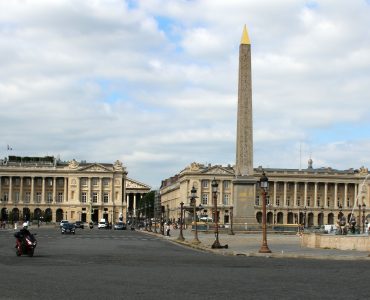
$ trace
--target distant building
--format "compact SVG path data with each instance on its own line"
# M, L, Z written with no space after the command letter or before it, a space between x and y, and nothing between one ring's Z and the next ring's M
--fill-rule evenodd
M126 218L129 213L135 214L138 203L145 194L150 191L150 187L127 177L127 171L118 159L114 164L79 162L75 160L64 162L50 156L44 157L28 157L10 156L0 161L0 199L1 211L0 216L1 220L13 221L26 220L43 220L57 222L63 219L74 221L97 221L102 218L112 223L120 218Z
M370 188L368 182L362 185L369 171L363 167L358 170L351 169L347 170L336 170L329 168L313 169L311 159L308 168L300 170L296 169L276 169L268 168L264 169L269 179L269 189L267 199L267 224L304 224L309 227L327 224L334 224L343 213L348 221L354 207L354 214L358 222L359 211L358 204L365 205L366 217L370 207L369 198ZM211 182L214 178L218 183L218 217L221 224L230 224L230 213L234 205L233 181L235 177L235 166L205 165L193 163L177 175L162 181L161 190L161 201L171 219L177 220L180 216L180 201L184 202L185 206L190 206L190 192L193 186L197 189L197 205L201 204L203 208L199 215L214 218L211 186ZM254 187L254 202L249 204L253 210L255 222L251 224L244 224L246 229L260 223L262 218L262 206L261 193L258 182L262 172L262 168L256 168L253 173L257 182ZM363 213L361 207L361 219Z

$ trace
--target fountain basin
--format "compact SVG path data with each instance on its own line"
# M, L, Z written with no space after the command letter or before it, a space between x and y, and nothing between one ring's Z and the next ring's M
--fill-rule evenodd
M370 235L337 235L323 234L311 233L309 234L303 234L301 238L301 246L312 248L319 248L332 249L347 250L370 251Z

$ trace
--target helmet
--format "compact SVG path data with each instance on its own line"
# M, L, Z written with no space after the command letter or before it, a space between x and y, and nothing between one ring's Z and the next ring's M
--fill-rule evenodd
M23 228L26 229L28 228L28 222L24 222L23 224Z

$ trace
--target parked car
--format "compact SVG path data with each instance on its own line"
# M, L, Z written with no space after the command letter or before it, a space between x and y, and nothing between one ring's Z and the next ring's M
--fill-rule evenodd
M61 220L60 223L60 228L62 228L63 224L68 223L70 222L67 220Z
M126 224L123 222L116 222L114 226L114 230L126 230Z
M74 223L75 227L75 228L79 228L84 229L84 223L81 221L77 221Z
M106 227L107 221L106 223L105 219L101 219L99 223L98 224L98 229L105 229Z
M61 228L61 233L63 234L68 233L75 234L75 228L74 224L67 222L69 223L63 223L62 227Z

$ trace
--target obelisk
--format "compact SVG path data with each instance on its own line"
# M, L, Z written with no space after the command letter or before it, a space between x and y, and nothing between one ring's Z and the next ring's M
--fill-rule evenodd
M253 174L253 134L252 97L251 50L251 45L246 26L244 26L241 41L239 48L239 72L238 95L237 124L236 158L236 176L247 176Z
M244 26L241 41L239 48L239 71L238 94L237 125L236 156L235 179L233 182L234 194L233 192L234 204L234 226L236 230L245 230L254 228L258 224L254 215L255 189L256 180L253 176L253 126L252 103L252 89L251 56L251 45L246 26Z

